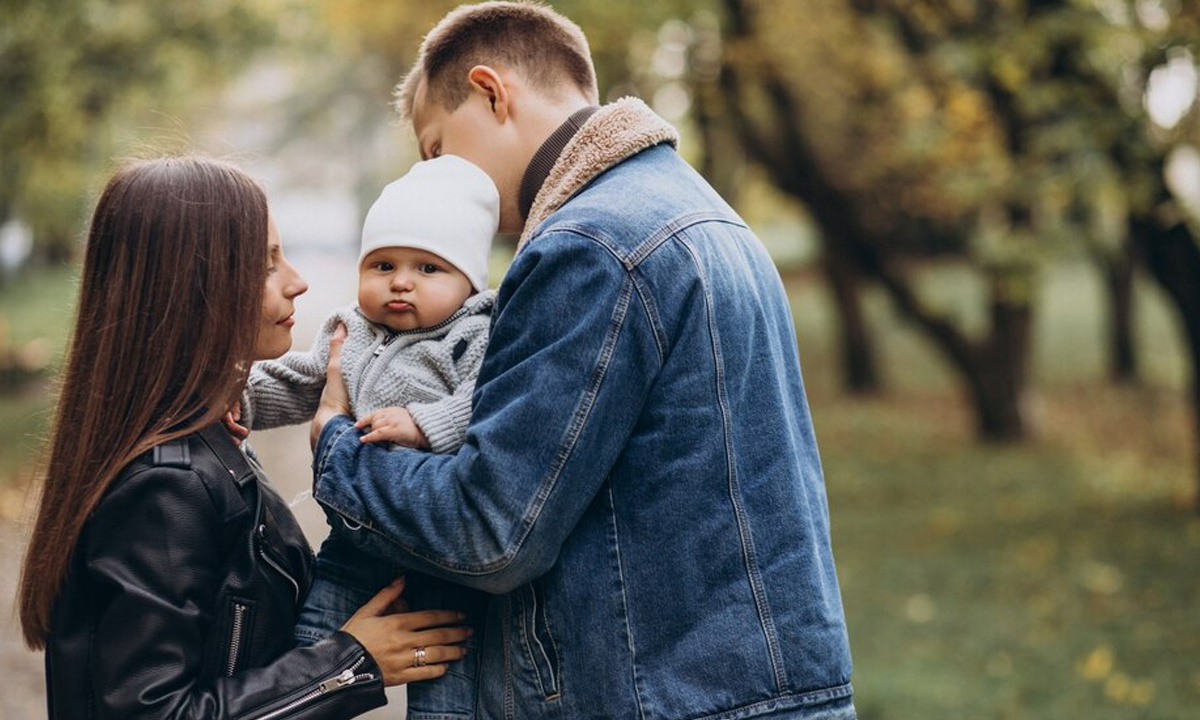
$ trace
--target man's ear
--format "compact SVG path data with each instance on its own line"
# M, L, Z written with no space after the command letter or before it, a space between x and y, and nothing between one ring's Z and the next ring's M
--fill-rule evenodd
M472 91L481 93L489 100L493 114L500 123L505 122L510 111L510 97L508 88L499 74L491 67L484 65L476 65L469 71L468 76Z

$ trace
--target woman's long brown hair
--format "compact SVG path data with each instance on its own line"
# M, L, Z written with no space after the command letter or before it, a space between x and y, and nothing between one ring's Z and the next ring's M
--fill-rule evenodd
M134 162L112 176L97 203L88 236L77 313L64 370L35 523L22 570L18 602L24 637L31 649L46 646L53 604L63 585L84 523L126 464L159 443L191 433L216 421L236 400L245 383L256 340L267 267L268 206L261 187L238 169L219 161L193 156Z

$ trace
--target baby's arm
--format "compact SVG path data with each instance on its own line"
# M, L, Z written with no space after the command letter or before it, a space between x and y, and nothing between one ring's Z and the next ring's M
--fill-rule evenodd
M472 396L486 350L490 331L490 319L483 314L465 319L460 331L453 332L447 343L449 354L446 360L454 365L459 382L450 395L438 401L427 403L411 403L407 409L415 425L427 440L428 447L435 453L453 453L464 443L472 409Z
M252 367L247 385L242 397L242 423L252 430L262 430L306 422L314 416L325 381L325 370L329 357L329 342L341 318L336 314L326 320L311 350L304 352L290 352L277 359L256 362Z

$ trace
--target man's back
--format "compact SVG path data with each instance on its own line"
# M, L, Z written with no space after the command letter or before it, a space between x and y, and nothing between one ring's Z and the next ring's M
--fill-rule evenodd
M558 268L541 292L544 313L527 321L541 323L580 292L594 299L595 322L570 312L556 322L592 325L600 337L571 339L592 370L585 394L558 398L573 407L574 425L609 424L612 433L579 431L579 438L564 437L557 483L571 484L575 470L608 456L614 462L545 575L501 598L501 616L516 622L497 629L522 653L484 669L537 680L536 694L550 703L519 703L515 716L582 717L697 718L732 712L746 715L805 706L849 695L850 662L840 598L831 555L823 478L801 380L792 321L777 272L760 244L733 211L665 144L639 153L594 180L537 229L500 289L498 325L504 325L505 303L547 263ZM539 391L553 396L560 380L549 366ZM505 682L484 705L500 709L512 687ZM479 383L488 382L488 360Z

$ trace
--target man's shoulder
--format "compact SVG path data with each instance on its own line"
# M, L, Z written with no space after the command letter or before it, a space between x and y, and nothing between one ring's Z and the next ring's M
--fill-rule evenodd
M705 213L736 218L737 214L704 179L669 146L664 144L649 148L625 160L602 173L547 218L538 234L561 228L587 228L622 237L645 235L668 225L682 217Z

